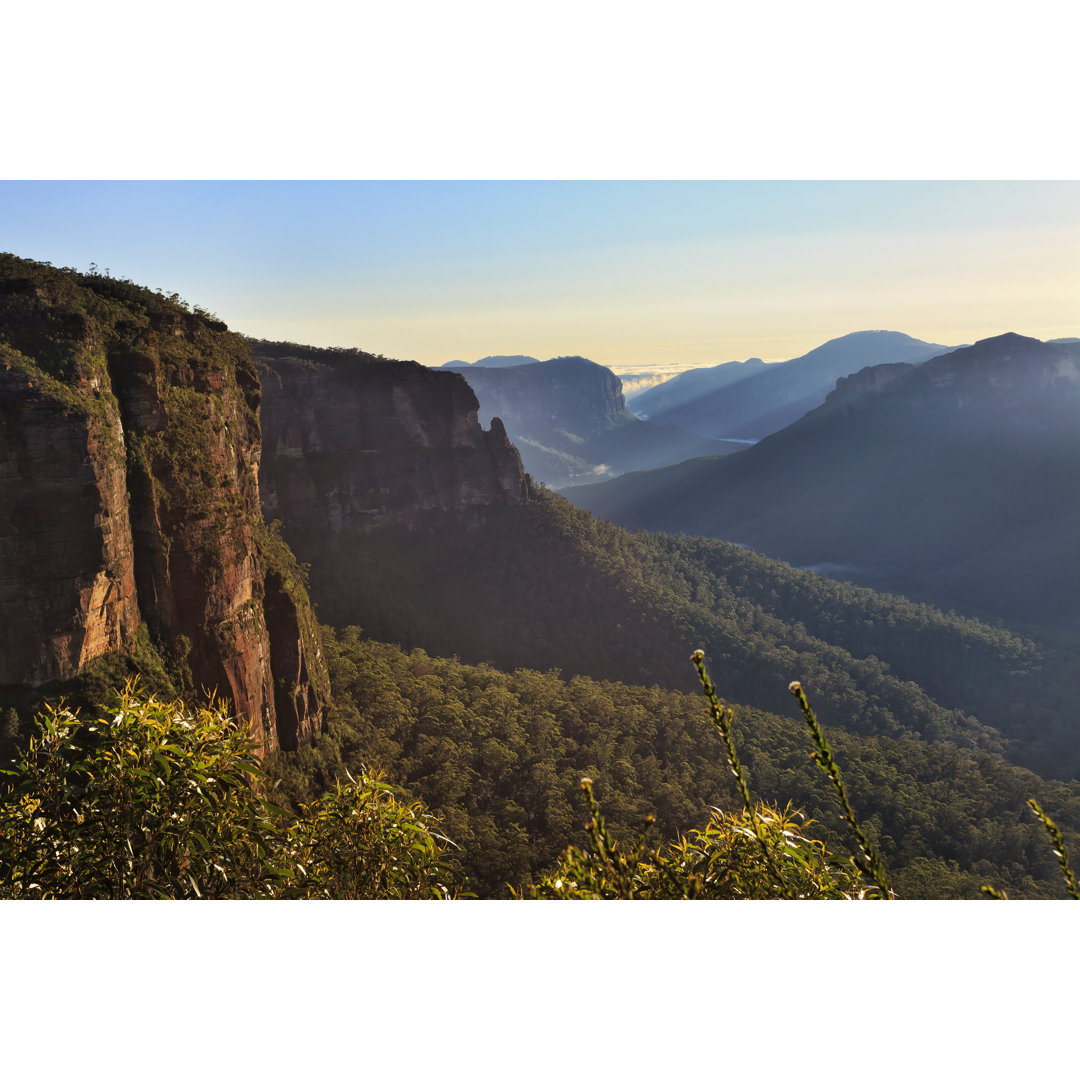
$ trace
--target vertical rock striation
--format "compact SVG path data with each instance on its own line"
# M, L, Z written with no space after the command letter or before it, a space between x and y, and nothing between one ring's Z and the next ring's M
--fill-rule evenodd
M72 677L98 655L132 649L141 623L187 690L213 690L230 702L263 749L293 745L319 727L329 688L316 629L291 553L262 523L259 493L259 387L248 344L216 320L128 282L74 273L0 255L0 684L34 686Z
M133 642L139 619L132 560L132 537L127 511L123 434L115 401L102 398L100 410L74 410L23 369L13 351L0 345L0 658L0 684L39 683L69 678L91 659L106 652L127 648Z
M311 588L323 616L338 622L349 621L351 598L361 586L352 571L367 534L386 528L415 530L437 528L451 521L455 527L481 527L491 509L521 502L528 497L529 480L499 418L494 418L487 432L478 424L476 396L460 375L356 353L308 350L306 356L288 357L259 342L255 346L263 387L263 450L261 484L264 514L283 521L283 533L298 557L311 566Z

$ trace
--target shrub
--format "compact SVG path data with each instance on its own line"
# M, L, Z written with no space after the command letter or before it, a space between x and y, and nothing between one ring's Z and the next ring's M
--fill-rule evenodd
M721 736L730 770L744 804L737 815L713 808L713 816L704 830L696 830L661 849L648 850L648 833L654 820L650 815L634 846L622 849L609 832L591 790L591 779L580 782L590 813L588 851L572 847L565 851L557 868L536 886L525 886L515 897L534 899L895 899L880 856L853 811L832 751L799 681L790 683L789 691L796 697L814 745L812 759L831 782L860 854L846 858L830 854L821 842L803 835L801 816L789 806L782 811L760 801L754 805L732 736L733 711L721 705L705 667L703 650L696 650L691 657L704 691L712 723ZM1033 798L1027 803L1048 834L1070 898L1080 900L1080 884L1071 868L1061 831ZM983 894L1003 900L1006 895L990 885L982 885Z
M647 834L654 820L650 817L636 843L627 853L611 838L587 780L581 781L590 812L590 850L567 849L556 872L537 886L523 889L525 898L652 899L839 899L894 898L878 855L855 818L831 750L798 682L789 687L798 699L814 743L813 760L831 780L860 849L861 860L831 855L821 843L802 834L801 814L753 800L732 736L733 711L720 703L705 667L703 650L698 649L691 655L709 707L710 721L722 738L729 768L743 802L743 810L735 815L715 808L708 826L651 853L647 853Z
M449 842L433 831L434 820L419 803L402 802L377 776L351 780L294 816L263 797L264 777L252 743L214 701L200 710L136 694L130 683L114 702L89 719L63 705L49 706L36 718L37 730L11 770L5 770L0 810L0 898L136 899L153 898L397 898L452 895L440 862Z
M782 810L760 803L750 812L728 813L715 808L707 826L651 852L647 847L648 823L635 844L626 851L611 837L591 791L591 782L583 779L582 786L590 812L588 849L568 848L556 869L537 886L527 886L518 896L529 899L826 899L861 898L867 893L858 870L849 859L832 856L821 843L803 834L800 816L789 808Z
M362 775L359 782L346 773L348 784L339 782L316 803L301 807L299 816L289 830L288 863L296 870L289 894L294 898L371 899L440 899L455 896L446 882L447 870L442 858L450 841L435 830L437 823L419 800L401 801L399 792L375 776Z

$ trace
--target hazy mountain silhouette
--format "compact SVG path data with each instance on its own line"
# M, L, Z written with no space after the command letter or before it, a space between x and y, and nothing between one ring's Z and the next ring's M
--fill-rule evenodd
M505 367L476 365L457 367L478 397L480 423L487 427L496 415L504 422L509 437L520 450L526 469L533 477L555 487L636 469L659 467L696 456L741 448L693 434L675 425L656 425L638 419L626 408L621 381L610 369L576 355L539 362Z
M674 423L699 434L720 439L759 439L778 431L823 402L839 378L873 365L898 362L917 363L946 352L949 347L927 343L896 331L859 331L832 340L793 360L762 366L762 370L674 407L647 410L651 422ZM638 411L643 411L643 395L634 401ZM721 372L731 365L720 365Z
M670 379L634 397L633 411L642 418L646 419L686 404L707 394L764 371L766 365L759 357L740 362L729 362L711 367L690 369L682 372Z
M541 362L536 358L523 355L497 355L482 358L474 362L462 361L450 361L440 366L444 368L455 369L474 367L501 368L521 366L527 364L535 364Z
M841 381L825 403L784 430L733 456L703 459L565 492L576 503L624 525L726 538L780 559L949 606L1039 624L1080 627L1080 564L1076 558L1080 529L1080 359L1076 349L1007 333L922 363L875 366Z

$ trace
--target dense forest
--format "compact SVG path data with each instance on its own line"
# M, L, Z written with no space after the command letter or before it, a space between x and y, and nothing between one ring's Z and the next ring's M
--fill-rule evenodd
M1001 753L1040 773L1068 779L1079 774L1074 703L1080 680L1066 638L1050 643L794 568L717 540L629 532L573 507L559 494L542 491L527 504L492 513L484 530L456 530L448 520L434 519L429 530L373 532L358 549L332 595L312 585L321 618L332 625L360 624L372 637L509 670L519 666L690 691L696 682L684 659L699 646L710 656L727 699L778 713L787 707L785 688L790 679L802 679L834 723L863 734L938 739Z
M737 705L730 712L743 781L758 801L753 819L742 809L727 750L699 694L521 669L508 672L367 639L356 627L324 633L336 704L324 730L294 753L280 751L263 761L217 702L194 708L131 690L98 689L104 702L79 710L47 705L4 776L0 815L0 897L379 898L542 896L737 897L866 895L868 885L834 791L812 757L813 743L793 706L784 717ZM976 898L988 889L1019 898L1065 896L1058 855L1063 841L1031 812L1034 797L1074 844L1080 827L1080 785L1042 779L993 753L914 738L868 737L830 729L829 739L866 839L882 856L891 888L900 898ZM782 872L772 875L750 828L763 835Z
M447 834L458 846L450 858L477 896L509 896L508 887L539 880L565 846L581 841L585 814L579 790L581 777L589 777L614 835L629 844L649 815L656 816L656 838L670 839L706 825L712 806L732 812L739 802L720 739L709 724L701 692L690 693L520 668L509 672L370 640L357 628L325 633L336 709L326 731L294 754L279 755L269 767L295 804L309 802L347 771L384 770L441 816ZM1011 895L1062 895L1060 879L1042 828L1025 803L1034 796L1072 836L1080 826L1080 785L1042 779L991 752L908 737L862 736L834 730L830 733L853 804L881 849L898 895L925 898L977 897L982 883L1005 887ZM785 717L736 705L735 738L755 794L774 804L792 803L818 824L811 829L833 850L844 850L847 840L833 792L810 758L812 748L784 682Z

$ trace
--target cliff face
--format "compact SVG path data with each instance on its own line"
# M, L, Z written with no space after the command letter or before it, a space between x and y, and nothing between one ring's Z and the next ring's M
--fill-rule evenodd
M259 387L248 345L218 322L127 282L69 272L0 255L0 684L32 686L72 677L98 655L132 649L142 622L178 680L190 690L213 689L228 700L262 747L291 746L319 726L329 687L315 627L289 551L264 527L259 500Z
M123 435L115 400L103 400L100 410L86 414L71 409L15 365L10 351L0 344L0 675L0 684L39 683L68 677L96 656L131 645L138 623L130 522L127 514Z
M514 438L524 437L548 445L557 445L560 438L569 434L578 440L602 435L626 419L626 408L621 381L609 369L577 356L556 358L540 363L506 369L472 366L461 372L480 399L480 422L497 415L503 419Z
M848 376L840 377L836 383L836 388L827 396L825 404L834 405L860 402L865 396L877 393L901 376L913 370L914 365L903 363L870 366Z
M352 572L367 533L386 528L429 529L451 520L455 526L480 527L491 508L514 504L528 498L529 481L498 417L485 432L477 421L477 397L458 374L358 354L338 355L328 351L317 359L274 356L256 343L263 389L263 454L260 478L265 518L283 521L283 534L299 558L310 565L312 593L324 618L348 622L352 595L360 585Z

